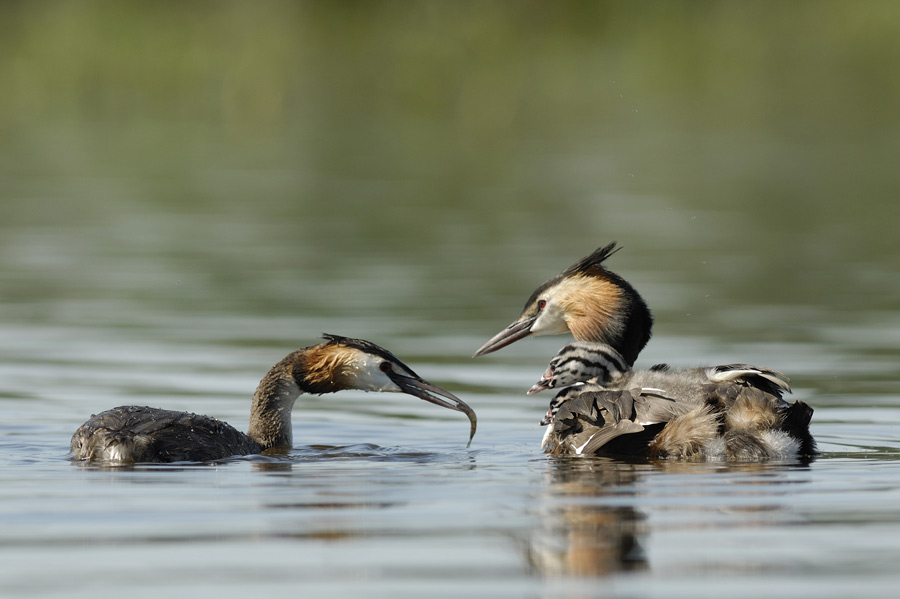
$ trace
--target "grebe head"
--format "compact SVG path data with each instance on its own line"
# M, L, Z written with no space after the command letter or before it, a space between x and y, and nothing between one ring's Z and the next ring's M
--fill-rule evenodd
M643 299L628 282L605 268L602 263L617 250L615 242L598 249L561 273L542 284L531 295L518 319L488 341L474 355L485 355L531 335L549 335L570 332L576 340L606 343L621 354L630 366L651 336L652 317Z
M293 377L302 392L317 394L329 393L349 389L358 389L366 391L393 392L405 393L442 407L465 413L471 422L470 442L476 428L476 417L474 411L463 401L451 393L423 379L391 352L369 341L325 334L325 342L298 352L292 366Z
M563 388L580 383L594 382L600 385L606 385L622 377L629 369L623 357L609 345L597 342L575 341L562 348L550 362L547 369L539 381L533 385L527 394L531 395L548 389Z

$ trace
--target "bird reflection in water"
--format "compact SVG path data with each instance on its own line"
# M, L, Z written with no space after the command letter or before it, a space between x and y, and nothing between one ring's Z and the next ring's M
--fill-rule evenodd
M644 516L632 506L603 505L602 497L617 497L636 480L638 469L653 469L647 463L635 464L599 457L581 458L561 457L549 461L548 481L539 500L541 526L532 533L525 549L528 565L537 574L545 576L603 576L618 572L642 570L648 566L640 541Z
M651 567L643 549L652 533L647 511L641 509L641 500L654 492L694 495L698 502L685 508L696 514L707 514L706 509L714 510L717 516L713 521L704 516L695 521L698 527L755 528L795 525L805 520L778 499L786 492L796 492L797 483L809 482L800 473L809 470L809 465L801 460L776 463L690 462L667 460L627 461L604 457L561 456L547 460L546 482L537 498L539 524L530 534L524 550L528 565L535 574L550 577L600 577L622 572L640 571ZM677 485L666 484L664 491L654 482L674 474L686 476Z

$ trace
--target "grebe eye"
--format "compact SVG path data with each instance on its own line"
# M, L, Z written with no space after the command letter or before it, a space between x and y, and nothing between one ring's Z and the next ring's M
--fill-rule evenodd
M546 305L547 301L542 299L538 301L538 309L539 311L544 309Z
M387 373L391 371L392 369L390 362L385 361L380 363L379 368L381 371Z

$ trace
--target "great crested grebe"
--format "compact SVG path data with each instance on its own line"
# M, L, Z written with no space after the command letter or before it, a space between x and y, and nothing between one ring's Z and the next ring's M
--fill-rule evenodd
M789 380L781 372L745 364L735 364L674 370L663 364L637 371L623 368L624 360L614 349L603 343L576 341L564 346L553 359L544 375L527 393L532 394L547 389L562 389L552 401L542 424L548 426L542 445L548 453L585 455L607 453L718 460L759 460L807 457L815 455L815 443L809 431L812 409L802 401L787 403L781 395L790 391Z
M446 408L465 413L471 422L469 444L476 431L476 415L468 405L452 394L424 380L390 352L371 342L334 335L324 335L325 342L292 352L272 367L259 384L253 397L248 433L244 434L226 423L215 418L183 412L136 406L117 407L93 416L74 433L71 442L72 459L125 463L193 461L211 461L235 455L257 454L273 448L289 449L292 445L291 409L301 393L322 394L349 389L405 393Z
M697 455L746 459L815 454L815 444L808 430L812 409L800 400L790 405L781 398L782 392L790 390L787 378L777 371L744 365L733 365L673 371L663 364L642 372L630 370L651 335L653 320L645 301L628 282L605 268L602 263L617 250L615 242L601 248L535 289L518 319L479 348L475 356L488 354L527 336L570 332L576 340L557 355L544 377L530 392L591 381L588 385L569 387L556 396L545 420L550 426L544 440L544 448L555 453L637 453L686 457Z

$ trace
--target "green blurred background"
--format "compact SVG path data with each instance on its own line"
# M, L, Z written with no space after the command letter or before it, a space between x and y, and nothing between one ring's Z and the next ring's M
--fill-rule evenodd
M794 330L801 337L822 320L858 312L879 320L900 306L897 241L900 141L900 4L893 2L20 2L0 4L0 319L127 323L138 313L212 312L390 318L393 326L492 332L514 316L533 286L612 238L626 246L611 265L637 284L669 331L689 326L711 335L742 329Z

